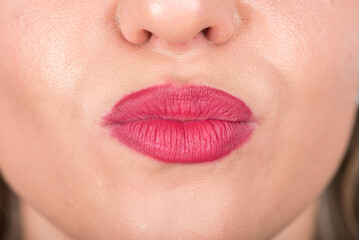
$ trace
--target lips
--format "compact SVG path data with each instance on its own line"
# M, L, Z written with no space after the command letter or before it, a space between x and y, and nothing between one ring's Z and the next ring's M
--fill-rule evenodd
M198 85L183 85L165 84L144 89L125 96L114 106L110 112L102 118L102 125L110 129L111 136L123 144L138 152L165 163L200 163L218 160L227 155L244 144L249 138L254 129L253 113L243 101L223 91L210 87Z

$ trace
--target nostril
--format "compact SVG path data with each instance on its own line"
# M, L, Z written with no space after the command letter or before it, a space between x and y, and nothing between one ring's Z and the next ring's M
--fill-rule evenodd
M208 27L204 29L203 28L202 32L205 37L207 37L209 31L211 27Z
M132 37L132 40L130 36L127 36L129 42L135 45L140 45L144 44L151 38L152 34L151 32L145 29L141 29L143 30L138 30L133 39Z
M232 15L235 11L232 1L209 1L195 0L178 1L158 0L154 1L146 0L137 1L131 0L121 0L116 13L116 17L117 25L123 36L128 42L134 45L143 45L152 39L156 36L168 45L177 45L186 43L205 42L204 39L217 45L223 44L231 38L235 28L235 19L236 15ZM153 6L156 6L155 11Z
M143 29L142 32L143 35L146 40L147 40L153 35L152 32L149 31L145 29Z

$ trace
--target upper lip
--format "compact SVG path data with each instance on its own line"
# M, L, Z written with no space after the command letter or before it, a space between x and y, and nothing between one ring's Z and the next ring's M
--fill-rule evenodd
M248 122L253 120L253 114L249 107L241 100L223 91L213 88L200 85L184 85L165 84L157 86L150 87L128 95L123 98L113 107L111 112L103 118L105 125L109 125L122 124L135 121L139 121L149 119L168 119L182 121L197 121L209 119L214 119L235 122Z

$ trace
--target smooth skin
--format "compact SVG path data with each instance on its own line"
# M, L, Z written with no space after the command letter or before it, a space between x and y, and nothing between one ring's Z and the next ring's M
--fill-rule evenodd
M356 111L356 95L359 89L359 0L267 0L120 0L1 0L0 6L0 173L21 200L21 219L26 240L139 240L152 239L221 240L312 239L318 199L339 167L348 144ZM245 101L259 120L249 142L219 161L203 164L182 165L162 163L140 154L117 142L100 124L101 119L119 99L132 92L169 81L179 84L203 84L223 90Z

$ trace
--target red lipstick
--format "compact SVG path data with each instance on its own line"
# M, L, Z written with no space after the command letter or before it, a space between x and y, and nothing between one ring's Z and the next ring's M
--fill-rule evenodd
M243 101L221 90L201 85L185 85L165 84L144 89L128 95L121 99L103 119L102 125L109 128L112 136L125 145L141 153L163 162L170 163L199 163L217 160L243 145L249 138L254 128L253 113Z

